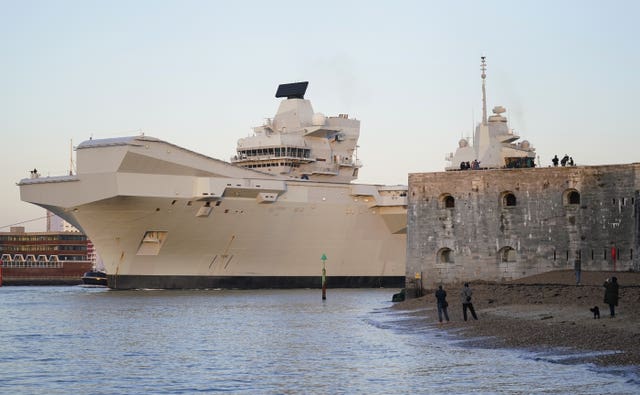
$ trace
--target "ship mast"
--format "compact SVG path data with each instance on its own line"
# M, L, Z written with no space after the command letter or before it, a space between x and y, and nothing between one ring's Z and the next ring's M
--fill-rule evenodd
M69 171L69 175L73 175L73 170L74 166L73 159L73 141L71 138L70 143L70 154Z
M487 118L486 95L485 83L486 75L486 58L485 56L481 56L481 68L482 74L481 72L482 84L482 103L483 107L482 112L482 124L485 125L487 124Z

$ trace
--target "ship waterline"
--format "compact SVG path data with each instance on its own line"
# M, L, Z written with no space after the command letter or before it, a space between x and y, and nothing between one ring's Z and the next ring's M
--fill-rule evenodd
M308 168L303 164L295 168L296 177L280 173L273 174L211 158L152 137L141 136L85 141L76 148L78 174L58 177L34 177L20 181L21 198L50 210L76 226L88 235L103 260L111 288L290 288L319 287L324 263L330 287L403 287L405 279L407 187L355 184L349 183L351 173L337 172L334 183L327 174L313 171L317 164L335 161L344 169L345 157L352 157L358 131L343 134L338 127L332 133L331 120L321 119L329 126L316 126L312 134L305 132L306 119L296 119L308 148ZM284 101L288 110L294 105L309 106L308 114L313 114L307 100L296 97ZM296 129L276 116L274 123L290 134ZM351 120L341 115L335 125L343 126ZM325 128L319 136L317 128Z

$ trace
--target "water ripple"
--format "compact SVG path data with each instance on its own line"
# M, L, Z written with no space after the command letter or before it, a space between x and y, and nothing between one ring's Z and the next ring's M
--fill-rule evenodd
M327 301L322 301L318 290L229 291L225 290L181 291L144 290L124 291L74 287L0 287L0 336L7 340L0 343L0 393L95 394L145 393L162 394L221 393L244 394L300 394L477 393L502 394L533 393L638 393L640 385L633 369L596 369L590 365L572 363L586 355L557 350L536 353L519 350L484 349L472 345L473 341L461 341L454 331L441 331L428 317L429 311L407 313L390 309L393 290L330 290Z

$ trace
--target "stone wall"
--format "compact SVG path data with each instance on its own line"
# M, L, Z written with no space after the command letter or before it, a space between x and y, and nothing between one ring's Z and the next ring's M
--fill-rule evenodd
M478 280L500 281L513 279L552 270L573 269L576 259L580 261L582 270L612 270L615 266L615 270L640 270L640 163L623 165L535 168L527 169L475 170L409 174L409 194L407 240L407 264L406 283L408 290L421 286L430 287L436 284Z

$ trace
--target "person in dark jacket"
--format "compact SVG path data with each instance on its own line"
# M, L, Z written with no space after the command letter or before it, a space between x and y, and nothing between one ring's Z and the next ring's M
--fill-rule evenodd
M474 320L478 319L471 300L472 292L470 288L468 283L464 283L464 286L461 294L463 310L463 315L464 321L467 321L467 309L469 309Z
M438 318L440 323L444 322L442 316L444 312L445 321L449 322L449 318L447 309L448 307L448 303L446 300L446 291L444 291L442 285L440 285L435 293L437 304Z
M610 316L611 318L615 317L615 308L618 304L619 294L619 285L616 277L612 277L604 282L605 293L604 296L604 303L608 304L610 309Z

